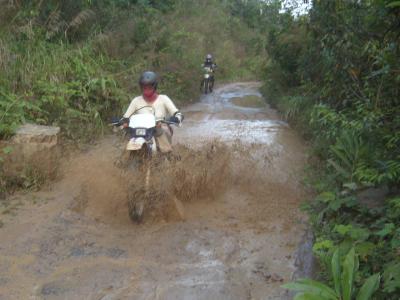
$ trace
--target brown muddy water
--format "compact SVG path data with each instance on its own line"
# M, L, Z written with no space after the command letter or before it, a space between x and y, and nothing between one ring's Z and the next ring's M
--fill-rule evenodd
M21 204L14 214L3 213L0 217L4 224L0 231L0 299L263 299L288 299L289 295L280 286L297 274L308 271L309 245L302 242L306 229L306 218L297 207L307 196L300 183L302 169L306 160L305 148L300 138L266 105L262 105L257 83L237 83L219 87L213 94L202 97L201 101L184 109L185 119L184 126L175 130L174 145L179 160L157 163L152 181L153 198L142 225L133 224L128 217L126 200L128 181L134 182L137 175L117 168L114 163L119 157L123 144L117 136L105 136L98 144L83 152L64 159L60 179L40 192L15 195L12 202ZM175 195L184 205L184 220L177 212L172 199Z

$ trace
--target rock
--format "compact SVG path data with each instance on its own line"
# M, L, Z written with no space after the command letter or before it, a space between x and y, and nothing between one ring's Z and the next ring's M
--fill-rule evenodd
M26 124L19 127L16 131L16 133L12 139L12 142L16 144L41 144L47 147L56 145L58 141L58 135L60 131L60 127L46 126L31 124Z
M2 154L4 161L3 169L5 176L12 177L17 177L22 175L28 168L40 173L43 177L54 177L57 168L59 156L59 148L58 146L59 140L58 136L60 131L60 127L45 126L30 124L25 124L18 128L15 135L8 141L1 141L0 146L0 150L7 149L8 154Z
M314 241L314 236L311 228L308 228L304 234L296 251L295 256L295 260L294 264L296 269L292 277L292 281L300 278L312 278L315 276L316 268L316 261L312 249Z
M283 277L278 274L274 273L273 273L270 278L271 282L282 282L284 281Z

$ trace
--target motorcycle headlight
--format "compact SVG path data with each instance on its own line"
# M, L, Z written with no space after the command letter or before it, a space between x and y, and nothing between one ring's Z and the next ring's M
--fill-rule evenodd
M137 129L135 131L135 135L138 136L145 136L146 134L146 129L142 128Z

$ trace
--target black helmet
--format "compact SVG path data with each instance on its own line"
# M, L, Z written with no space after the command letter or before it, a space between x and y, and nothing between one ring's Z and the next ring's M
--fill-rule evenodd
M139 83L140 87L142 87L146 85L150 85L151 86L155 89L157 89L158 81L158 77L156 73L151 71L146 71L144 72L143 72L139 79Z

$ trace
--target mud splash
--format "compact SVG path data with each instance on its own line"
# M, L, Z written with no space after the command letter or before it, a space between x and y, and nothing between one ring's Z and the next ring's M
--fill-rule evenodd
M167 156L163 155L157 155L147 162L150 166L150 180L148 197L146 197L146 221L152 220L154 223L161 218L169 221L173 220L177 213L176 200L183 203L200 201L208 201L214 199L226 190L232 180L233 174L231 167L231 151L223 142L213 141L204 145L198 149L192 149L187 146L179 144L174 147L174 153ZM129 168L123 171L123 177L129 178L127 185L129 189L128 193L132 195L132 199L144 197L145 192L142 185L145 175L145 171L138 172Z
M246 145L239 141L230 144L217 140L206 143L198 148L191 148L186 145L178 144L174 146L174 153L170 156L159 155L150 160L151 178L149 188L150 193L146 205L145 222L178 221L176 207L173 201L175 196L181 203L210 202L215 201L234 186L243 193L249 193L255 198L263 196L265 186L270 183L265 175L265 169L272 163L273 153L269 156L262 150L262 146L253 144L251 152ZM85 155L70 162L71 166L66 175L80 185L80 189L70 206L71 210L103 223L118 225L130 224L132 222L127 218L128 212L128 195L132 194L136 197L143 197L144 192L142 184L144 173L136 169L132 169L127 166L120 167L116 163L120 156L122 146L115 137L109 137L93 151L92 155ZM257 153L257 148L263 155Z

